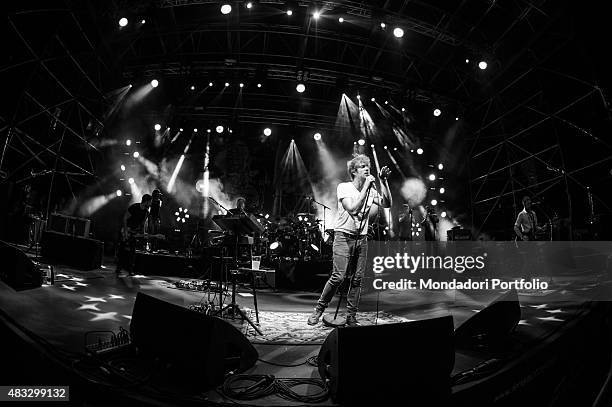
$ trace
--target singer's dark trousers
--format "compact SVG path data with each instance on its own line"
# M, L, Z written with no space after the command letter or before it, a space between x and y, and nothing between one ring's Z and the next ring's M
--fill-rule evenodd
M358 310L359 298L360 300L362 278L366 267L367 247L367 236L356 237L342 232L336 232L333 245L333 268L332 273L325 286L317 304L316 309L320 311L324 311L333 297L337 289L343 281L345 277L351 278L350 292L347 298L347 310L349 315L355 315Z

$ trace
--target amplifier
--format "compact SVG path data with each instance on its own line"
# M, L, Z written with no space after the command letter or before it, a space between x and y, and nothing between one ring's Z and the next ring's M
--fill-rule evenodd
M449 241L453 241L472 240L472 234L471 230L457 227L458 228L454 228L447 231L447 240Z
M49 221L47 224L47 230L87 238L89 237L90 225L90 221L89 219L73 217L58 213L54 213L49 215Z

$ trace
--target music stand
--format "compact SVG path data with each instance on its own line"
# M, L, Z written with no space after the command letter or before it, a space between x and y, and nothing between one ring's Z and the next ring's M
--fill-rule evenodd
M224 231L232 232L235 237L235 250L234 254L236 259L238 248L237 250L239 236L263 230L261 226L247 215L235 215L225 216L219 215L213 216L213 221ZM237 270L233 275L232 288L232 303L223 306L222 291L222 281L220 281L220 302L219 311L221 316L223 316L223 312L227 310L232 309L234 317L236 312L252 326L255 331L261 335L264 335L261 331L245 313L241 309L239 305L235 303L236 283ZM222 255L220 280L222 279L223 271L223 257Z

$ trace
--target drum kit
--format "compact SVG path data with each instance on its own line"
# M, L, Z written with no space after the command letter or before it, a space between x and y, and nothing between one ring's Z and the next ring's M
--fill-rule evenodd
M328 237L324 239L319 226L322 220L316 219L314 214L306 213L298 213L297 215L278 218L273 221L266 219L262 222L264 226L264 231L262 234L262 242L266 245L264 250L271 260L277 260L281 258L291 258L305 260L310 260L314 258L321 258L323 251L323 245L331 244L333 240Z

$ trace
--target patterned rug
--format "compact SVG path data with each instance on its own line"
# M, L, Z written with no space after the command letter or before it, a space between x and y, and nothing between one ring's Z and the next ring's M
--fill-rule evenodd
M314 326L307 325L307 320L311 313L281 312L275 312L259 311L259 328L263 332L263 336L258 334L247 322L243 322L241 330L251 343L258 344L270 344L270 343L290 345L318 345L322 344L333 328L325 326L322 322ZM361 312L356 315L360 325L368 325L407 322L412 320L390 314L379 310L377 322L376 320L376 312ZM255 322L255 311L250 309L245 309L251 320ZM344 315L339 313L339 317Z

